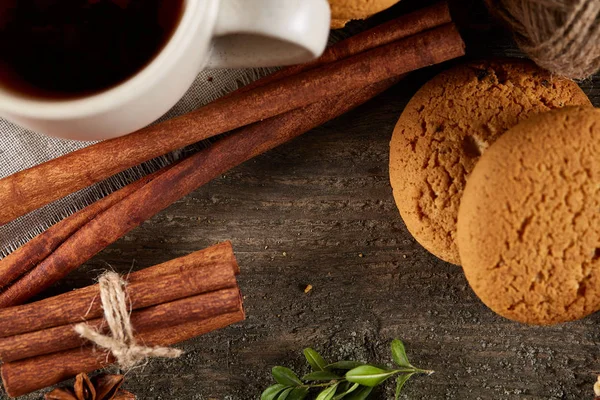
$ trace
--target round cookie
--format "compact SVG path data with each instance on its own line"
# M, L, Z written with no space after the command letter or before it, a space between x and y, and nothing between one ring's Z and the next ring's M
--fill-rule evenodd
M456 234L456 222L460 201L467 177L473 169L482 153L509 128L534 115L568 105L591 105L589 100L576 83L568 79L557 77L526 60L510 59L466 63L441 73L424 85L411 100L400 117L392 138L390 153L390 178L396 203L408 229L420 244L439 258L458 265L460 260L455 242Z
M514 127L497 140L481 158L471 175L465 190L459 212L457 241L465 274L474 291L488 307L504 317L525 323L546 325L579 319L600 309L600 110L589 107L569 107L532 118Z

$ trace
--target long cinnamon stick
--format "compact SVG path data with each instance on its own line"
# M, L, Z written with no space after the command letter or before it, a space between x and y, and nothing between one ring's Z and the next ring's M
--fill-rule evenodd
M67 379L71 378L81 372L89 372L106 367L115 361L112 356L103 351L98 351L90 347L80 348L27 359L2 365L1 374L5 389L9 396L16 397L53 385ZM141 334L135 338L141 343L151 346L170 346L218 329L223 328L244 319L244 313L241 309L235 312L199 321L194 321L174 327L158 329L154 331Z
M30 270L45 258L78 229L99 214L137 190L170 167L166 167L159 172L146 176L99 200L69 217L57 223L0 261L0 291L11 283Z
M241 92L201 108L185 116L166 121L123 137L99 143L0 180L0 224L7 223L15 218L71 193L145 161L204 139L314 103L328 96L335 96L427 66L464 55L464 44L454 25L448 24L443 26L294 76L245 92Z
M199 320L237 311L241 309L241 295L238 287L233 287L211 292L160 304L131 313L131 325L138 334L151 331L158 328L168 328L195 320ZM65 325L21 335L12 336L0 339L0 362L10 362L53 353L80 347L88 344L74 329L74 325ZM108 332L104 318L99 318L85 322L90 326L106 333Z
M206 289L215 290L235 283L234 275L239 274L239 268L229 241L152 267L132 273L127 278L128 284L127 291L134 306L138 308L155 304L173 300L179 293ZM0 337L11 336L67 324L80 322L85 319L92 319L102 315L98 285L94 285L29 304L0 310ZM149 293L148 289L156 288L159 281L180 286L156 293ZM187 284L181 279L177 279L177 275L193 278L193 282ZM206 282L201 282L204 275Z
M175 201L230 169L253 157L288 141L297 136L338 116L363 103L394 84L396 79L375 84L369 87L299 109L282 116L261 122L245 128L217 142L210 147L184 160L125 199L98 216L79 230L34 269L15 282L0 294L0 306L11 306L20 304L44 290L123 235Z

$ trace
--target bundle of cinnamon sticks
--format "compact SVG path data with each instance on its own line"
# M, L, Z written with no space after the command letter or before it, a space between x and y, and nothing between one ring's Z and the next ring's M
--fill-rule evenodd
M239 269L230 243L224 243L132 274L128 277L126 291L131 310L131 324L134 329L137 341L147 346L169 346L226 326L244 319L241 296L236 280ZM5 389L10 396L15 397L55 384L83 372L90 372L104 367L115 361L111 354L93 347L78 335L74 329L74 324L84 321L90 326L101 331L106 330L98 284L31 304L0 310L0 359L3 363L1 371Z
M440 3L369 30L330 47L320 59L312 63L285 69L187 115L149 127L133 134L94 145L0 180L0 225L48 203L150 159L190 144L232 130L236 130L207 149L167 167L116 192L57 224L0 262L0 308L20 304L42 291L135 227L187 194L232 168L264 152L290 140L364 103L398 82L405 73L464 55L464 44L451 19L446 3Z

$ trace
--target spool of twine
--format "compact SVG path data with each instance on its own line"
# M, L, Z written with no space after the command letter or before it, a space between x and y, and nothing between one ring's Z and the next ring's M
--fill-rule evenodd
M554 73L576 79L583 79L600 70L600 0L486 0L491 11L501 17L513 31L518 44L524 52L539 65Z

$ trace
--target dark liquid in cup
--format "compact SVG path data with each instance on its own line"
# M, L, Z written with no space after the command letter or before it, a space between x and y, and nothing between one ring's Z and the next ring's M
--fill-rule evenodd
M0 0L0 87L31 97L64 99L81 97L106 90L119 84L131 77L148 65L166 44L180 21L184 0Z

